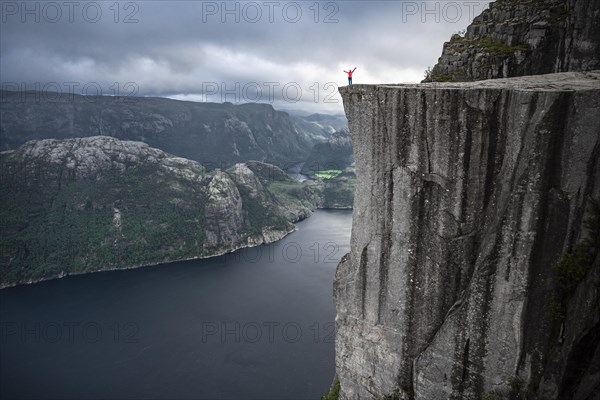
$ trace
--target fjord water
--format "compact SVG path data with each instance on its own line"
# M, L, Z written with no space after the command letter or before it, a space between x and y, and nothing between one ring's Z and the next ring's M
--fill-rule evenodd
M120 398L303 399L318 398L332 382L334 371L333 323L335 314L332 297L332 284L337 262L350 249L351 211L317 210L313 216L297 224L298 230L278 242L209 259L173 263L137 269L89 274L0 290L1 353L0 362L0 398Z

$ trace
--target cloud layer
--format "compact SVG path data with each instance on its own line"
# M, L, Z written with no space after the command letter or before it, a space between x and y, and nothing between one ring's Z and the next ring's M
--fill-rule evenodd
M427 66L434 64L441 53L442 45L452 34L465 28L473 17L487 7L488 1L304 1L208 2L204 1L42 2L3 2L0 30L0 77L4 88L49 89L62 86L63 90L93 94L100 89L105 94L161 96L204 101L242 101L255 100L273 103L275 107L330 111L341 111L341 103L335 86L348 83L342 70L356 66L354 83L395 83L420 81Z

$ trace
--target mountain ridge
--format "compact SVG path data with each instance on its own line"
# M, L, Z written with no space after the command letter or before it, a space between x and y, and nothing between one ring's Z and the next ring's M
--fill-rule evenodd
M310 192L295 192L293 200L284 205L268 189L257 184L261 171L271 171L263 180L272 180L293 189L302 187L277 167L255 162L235 165L253 179L241 182L236 171L208 170L195 161L171 155L141 142L120 140L104 136L29 141L17 150L1 152L2 223L2 261L0 265L2 286L67 275L73 272L85 272L212 256L242 248L278 240L295 229L292 222L307 217L320 201ZM246 195L248 190L253 190L262 197Z
M328 125L321 127L300 117L290 116L287 112L275 110L269 103L250 103L235 105L231 103L203 103L156 97L135 97L85 96L65 93L55 98L43 92L27 91L22 92L0 91L0 113L3 123L0 129L0 150L15 149L27 141L51 138L59 139L100 135L111 136L126 140L139 140L179 156L199 161L206 166L227 168L238 162L253 160L270 162L283 167L303 161L310 153L314 144L323 141L335 128Z

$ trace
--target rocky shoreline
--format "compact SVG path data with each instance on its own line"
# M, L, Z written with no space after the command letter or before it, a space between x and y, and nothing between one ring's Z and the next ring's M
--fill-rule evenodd
M257 240L247 244L223 250L213 254L193 257L189 257L178 259L165 259L161 261L153 263L127 266L125 267L116 267L102 268L90 271L67 273L56 276L43 278L42 279L8 284L0 284L0 290L8 288L38 283L60 279L71 276L84 275L96 273L100 272L104 272L135 269L177 262L196 260L207 259L224 255L229 254L241 249L257 247L261 245L270 244L279 241L298 229L295 227L287 231L271 231L268 236L264 235L262 236L263 240Z

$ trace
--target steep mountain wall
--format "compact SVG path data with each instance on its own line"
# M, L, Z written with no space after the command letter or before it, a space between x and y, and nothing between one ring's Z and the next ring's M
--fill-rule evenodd
M571 71L584 71L600 69L600 2L596 0L499 0L491 3L489 8L476 17L463 35L457 34L453 35L450 41L444 44L443 52L426 81L466 81Z
M591 399L600 386L600 302L599 211L592 200L600 198L600 71L585 73L564 73L463 83L433 83L413 85L356 85L340 88L353 142L357 177L354 208L351 250L338 267L333 288L336 306L336 372L341 384L341 398L460 399Z

